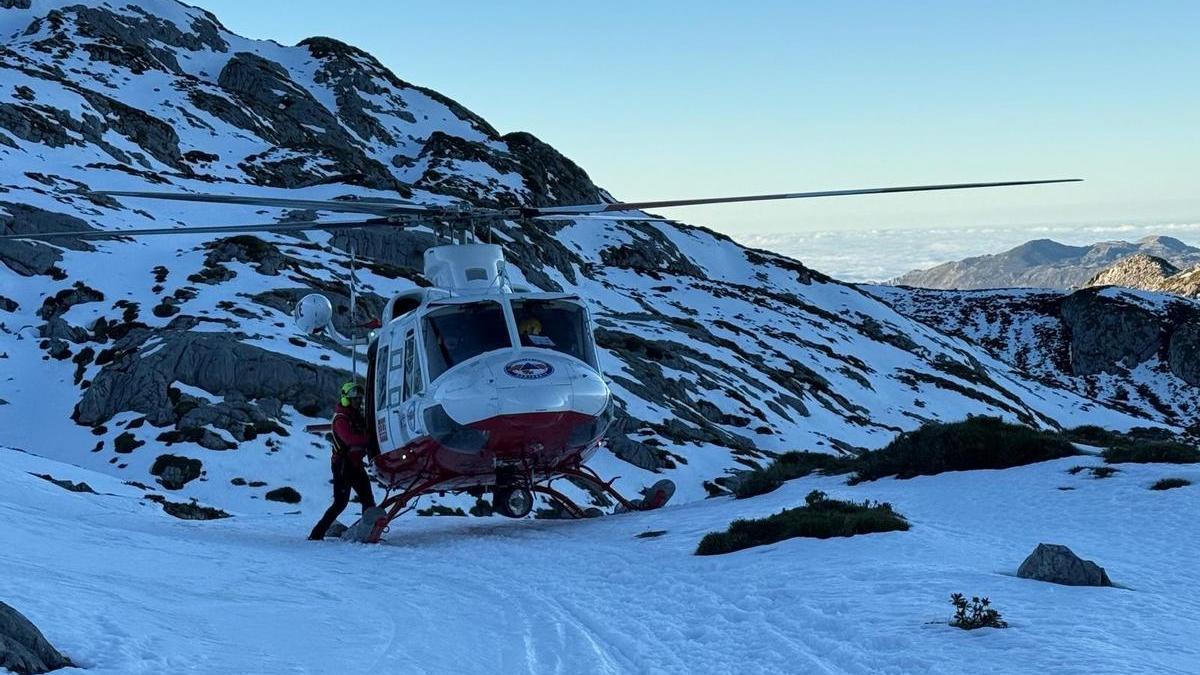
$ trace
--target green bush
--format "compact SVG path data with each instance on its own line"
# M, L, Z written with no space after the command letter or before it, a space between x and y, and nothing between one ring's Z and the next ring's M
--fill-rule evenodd
M1115 446L1104 451L1102 455L1106 462L1111 463L1195 463L1200 462L1200 451L1193 447L1177 441L1145 441L1136 443Z
M1188 486L1192 484L1190 480L1179 478L1165 478L1158 481L1151 486L1150 490L1166 490Z
M1060 434L1009 423L995 417L971 417L962 421L951 423L933 423L900 435L884 448L863 453L857 460L858 471L849 483L854 484L893 475L903 479L952 471L1008 468L1080 454L1076 448Z
M813 491L806 498L806 506L786 510L763 519L748 520L740 519L732 522L727 531L708 533L699 544L695 555L711 555L728 553L756 546L771 544L790 538L801 537L819 538L844 537L877 532L904 531L910 529L907 521L888 504L866 502L858 503L829 499L824 492Z
M856 458L845 458L823 453L793 451L781 455L766 467L742 473L734 492L735 496L740 499L767 493L779 488L785 481L805 476L817 471L827 474L837 474L848 473L854 470Z
M956 593L951 596L950 602L955 606L955 614L949 625L967 630L971 630L986 627L1001 628L1007 628L1008 624L1002 618L999 612L990 606L990 602L988 598L973 597L969 603L962 594Z

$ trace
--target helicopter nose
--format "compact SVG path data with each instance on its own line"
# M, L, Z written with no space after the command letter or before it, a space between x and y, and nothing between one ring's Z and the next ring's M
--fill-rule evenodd
M581 362L549 351L532 353L527 350L519 355L510 352L494 355L474 364L474 368L460 374L448 373L448 381L440 389L438 398L447 413L461 424L468 424L501 415L552 412L574 412L589 416L599 416L609 404L610 392L599 373Z

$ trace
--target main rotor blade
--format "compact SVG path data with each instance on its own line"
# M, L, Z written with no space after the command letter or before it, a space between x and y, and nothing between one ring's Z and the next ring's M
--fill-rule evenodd
M549 215L534 216L533 220L555 221L592 220L619 221L654 222L677 222L676 220L657 217L633 216L609 215L587 214L551 214Z
M65 231L42 233L0 235L0 240L17 239L41 240L67 238L106 239L150 235L166 235L220 233L320 230L338 230L385 226L404 227L406 223L398 223L383 219L331 222L313 221L302 221L262 224L226 226L199 226L195 227L183 226L175 228L150 228L104 231Z
M964 189L1043 184L1071 182L1078 182L1083 179L1055 179L1049 180L1015 181L891 187L856 189L711 198L633 202L622 202L582 205L556 206L527 209L533 215L581 214L712 204L839 196Z
M318 200L190 193L119 191L99 191L94 193L105 196L138 198L177 201L259 206L298 209L306 209L352 213L365 213L377 215L388 215L404 213L424 213L436 210L438 208L419 204L366 199L342 200Z

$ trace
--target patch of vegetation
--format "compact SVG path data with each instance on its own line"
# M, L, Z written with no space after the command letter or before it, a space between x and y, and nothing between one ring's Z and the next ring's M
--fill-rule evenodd
M806 506L786 510L763 519L750 520L740 519L732 522L727 531L708 533L699 544L695 555L711 555L727 553L797 537L819 538L844 537L877 532L904 531L909 529L908 522L887 503L856 503L830 499L823 491L813 491L806 498Z
M641 539L655 538L660 537L666 534L668 532L665 530L652 530L639 533L634 537Z
M1108 478L1115 474L1119 470L1113 467L1108 467L1103 466L1099 467L1091 467L1090 470L1094 479L1103 479Z
M990 606L989 598L972 597L969 602L962 594L956 593L951 595L950 602L955 606L955 613L950 622L951 626L967 630L989 627L994 628L1007 628L1008 624L1002 618L1000 613Z
M1107 463L1195 463L1200 462L1200 451L1189 445L1174 440L1153 440L1110 447L1101 454Z
M149 500L160 504L165 512L174 517L187 520L211 520L231 517L228 513L216 508L200 505L194 498L188 503L170 501L160 495L151 494L144 497Z
M269 491L264 496L266 500L291 504L295 504L301 502L301 496L299 492L290 486L285 486Z
M1165 478L1159 480L1150 487L1151 490L1166 490L1189 486L1193 484L1190 480L1179 478Z
M817 471L829 475L843 474L852 472L856 466L854 458L845 458L823 453L805 452L796 451L779 455L769 466L740 474L740 479L733 492L738 499L746 498L771 492L781 486L785 481L805 476Z
M995 417L980 416L953 423L933 423L900 435L883 449L863 453L857 458L858 472L850 481L851 485L892 475L905 480L920 475L933 475L948 471L1010 468L1079 454L1078 450L1060 434L1009 423Z
M491 502L480 497L476 497L476 501L469 511L470 515L480 517L489 517L493 515L494 510Z

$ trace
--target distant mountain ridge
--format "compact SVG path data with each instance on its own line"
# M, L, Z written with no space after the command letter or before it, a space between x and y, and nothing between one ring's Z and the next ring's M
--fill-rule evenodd
M1151 256L1140 254L1123 260L1093 277L1085 286L1118 286L1143 290L1162 292L1193 298L1200 298L1200 265L1187 270L1181 270L1165 260Z
M891 285L950 290L979 290L997 288L1047 288L1065 290L1087 286L1092 279L1114 265L1133 256L1147 256L1163 260L1178 269L1185 269L1200 265L1200 250L1177 239L1165 236L1149 236L1135 242L1115 241L1101 242L1088 246L1071 246L1047 239L1033 240L1002 253L969 258L907 273L891 281Z

